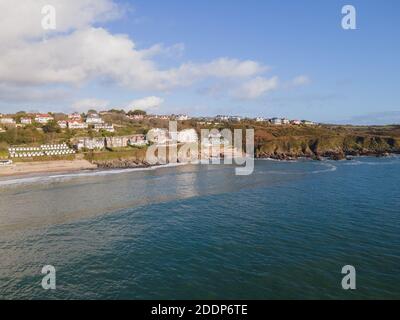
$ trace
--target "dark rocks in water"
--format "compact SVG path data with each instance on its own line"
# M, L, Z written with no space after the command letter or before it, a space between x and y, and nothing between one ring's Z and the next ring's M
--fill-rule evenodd
M323 159L320 155L316 154L313 158L312 156L312 159L318 161L322 161Z
M340 161L338 160L343 160L345 159L345 155L342 153L334 153L330 155L329 158L331 160Z
M117 159L115 160L96 161L92 162L99 168L106 169L112 169L131 168L145 168L150 166L149 164L144 161L140 161L127 159Z
M381 153L376 154L376 157L388 157L391 155L389 153L385 152Z

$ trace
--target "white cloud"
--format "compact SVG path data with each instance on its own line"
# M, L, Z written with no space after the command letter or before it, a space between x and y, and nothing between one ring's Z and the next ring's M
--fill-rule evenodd
M159 107L164 101L162 98L154 96L149 96L151 97L147 97L140 99L135 100L130 102L126 108L128 110L132 110L136 109L145 110L155 109Z
M88 98L90 99L84 99L76 102L72 105L72 109L76 111L82 112L86 112L91 109L98 110L98 111L109 107L110 103L106 100L97 99L93 98Z
M258 98L267 93L278 88L278 77L273 77L269 79L262 77L258 77L247 82L242 85L234 92L234 96L240 99L254 99Z
M306 85L310 83L310 80L308 76L304 75L300 75L300 76L295 77L291 82L293 86L301 86Z
M256 61L235 59L224 57L204 62L186 62L174 67L160 68L157 64L155 58L160 55L168 57L180 57L184 49L184 44L177 44L169 47L159 44L146 49L138 49L133 40L126 35L113 34L103 28L93 25L121 16L121 8L112 0L30 0L18 1L12 0L0 0L0 84L5 88L43 89L56 85L80 89L92 81L106 82L110 85L115 84L136 92L159 92L189 87L201 82L210 80L229 94L232 86L237 89L233 95L245 99L255 99L276 88L278 82L276 77L268 79L262 76L269 68ZM41 7L48 4L53 5L57 13L57 28L55 32L44 31L41 27ZM157 103L156 96L138 100L146 106ZM85 104L78 104L78 108L86 108ZM233 86L218 85L221 83L229 83ZM302 82L298 78L295 83Z

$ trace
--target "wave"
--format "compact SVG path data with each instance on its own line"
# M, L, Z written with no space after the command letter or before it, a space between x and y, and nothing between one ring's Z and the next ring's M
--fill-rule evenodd
M323 163L319 165L321 165L327 167L327 169L321 170L317 170L310 172L313 174L324 173L329 172L333 172L337 170L337 167L332 164L328 163Z

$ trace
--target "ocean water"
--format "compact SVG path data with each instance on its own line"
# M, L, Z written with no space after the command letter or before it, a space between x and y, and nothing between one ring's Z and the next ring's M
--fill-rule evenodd
M190 165L143 170L88 172L0 180L0 299L386 299L400 299L400 157L378 158L359 158L352 161L296 162L256 161L255 173L250 176L235 176L233 166L215 165ZM41 287L41 268L52 264L56 269L57 289L46 291ZM357 289L348 291L341 289L342 269L346 265L353 265L357 272Z

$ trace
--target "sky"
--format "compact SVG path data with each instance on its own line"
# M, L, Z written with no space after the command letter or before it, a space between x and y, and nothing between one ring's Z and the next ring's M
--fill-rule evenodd
M117 108L127 110L139 108L155 114L185 113L194 116L211 116L219 114L307 119L330 123L379 124L400 123L400 2L396 0L328 0L324 1L310 0L287 1L277 0L131 0L0 0L0 113L8 113L24 110L69 112ZM352 5L356 10L356 30L342 29L343 5ZM41 25L48 12L41 12L44 5L51 5L55 10L56 28L45 30Z

